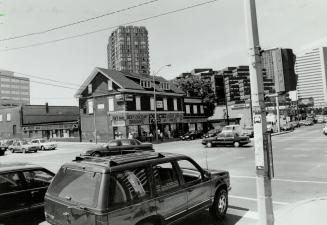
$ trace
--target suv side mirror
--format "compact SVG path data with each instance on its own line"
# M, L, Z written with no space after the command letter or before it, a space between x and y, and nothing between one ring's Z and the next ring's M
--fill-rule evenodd
M211 178L211 173L205 170L204 171L204 179L206 180L210 180Z

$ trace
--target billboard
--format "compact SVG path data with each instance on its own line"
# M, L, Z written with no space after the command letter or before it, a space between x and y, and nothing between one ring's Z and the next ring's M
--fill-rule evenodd
M310 98L300 98L298 101L298 105L301 106L309 107L313 107L314 103L314 101L313 97L308 97Z

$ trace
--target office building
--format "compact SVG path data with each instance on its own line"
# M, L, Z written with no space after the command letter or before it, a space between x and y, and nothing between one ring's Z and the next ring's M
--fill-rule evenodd
M295 56L292 49L275 48L273 49L264 50L262 54L262 61L263 67L266 71L266 77L274 82L276 92L280 93L285 92L292 91L296 90L296 86L297 78L294 69L295 61L296 57Z
M298 81L297 85L298 97L299 100L304 99L308 99L312 97L314 101L314 107L316 108L327 107L327 74L326 70L327 58L327 47L320 47L303 53L297 56L295 68L296 72L298 76Z
M17 106L27 104L31 103L30 102L30 82L28 78L14 76L14 73L9 71L0 70L0 106Z
M113 70L129 72L146 75L150 75L149 53L148 34L148 30L144 27L128 26L122 26L113 31L109 38L109 42L107 46L108 62L108 68Z

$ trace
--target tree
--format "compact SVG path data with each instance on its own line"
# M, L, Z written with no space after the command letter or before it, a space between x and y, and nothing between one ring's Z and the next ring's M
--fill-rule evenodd
M176 85L185 92L188 97L201 97L205 107L206 107L208 116L212 116L214 112L215 107L216 97L214 91L213 92L211 81L202 79L198 76L189 76L191 77L183 78L174 81L175 86Z

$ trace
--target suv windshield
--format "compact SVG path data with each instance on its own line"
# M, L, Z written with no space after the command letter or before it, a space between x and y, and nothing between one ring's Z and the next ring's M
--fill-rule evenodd
M89 172L74 170L67 168L61 168L55 177L49 188L48 193L52 196L58 197L63 199L91 207L95 207L97 203L99 190L102 176L102 174L93 172Z

